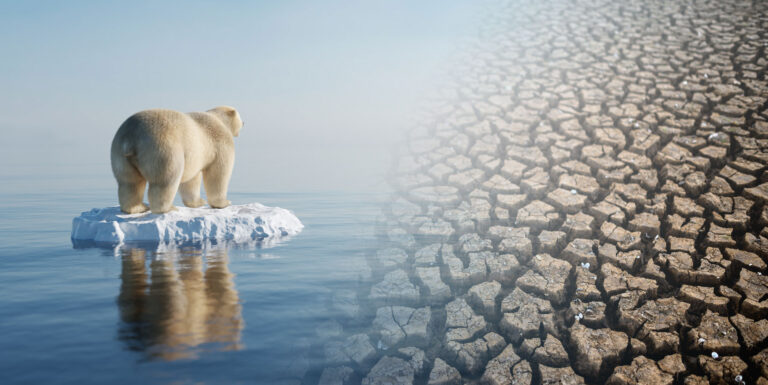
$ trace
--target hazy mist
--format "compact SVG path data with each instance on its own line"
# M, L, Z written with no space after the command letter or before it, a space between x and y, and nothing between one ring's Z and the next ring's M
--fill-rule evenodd
M0 62L0 128L4 136L0 144L0 174L10 179L60 174L93 180L96 187L114 187L109 164L109 144L118 126L132 113L149 108L166 108L196 112L224 104L238 108L246 124L236 143L237 159L230 192L342 190L373 191L381 189L391 144L401 139L415 109L463 38L471 34L478 10L468 1L382 1L366 2L334 0L330 1L220 2L69 2L45 1L5 2L0 5L0 44L4 58Z

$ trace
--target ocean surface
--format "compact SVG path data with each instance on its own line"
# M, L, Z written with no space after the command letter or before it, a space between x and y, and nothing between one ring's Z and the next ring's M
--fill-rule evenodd
M0 251L0 384L271 384L320 376L316 356L320 335L334 332L334 296L356 290L365 260L375 246L374 223L386 194L385 178L393 149L420 120L420 104L450 72L451 56L465 52L460 43L474 36L479 2L464 0L378 3L337 0L321 2L300 0L233 4L141 1L122 4L85 2L60 3L18 2L0 5L0 45L8 55L0 64L0 114ZM300 235L268 249L250 245L227 249L186 247L172 253L128 247L114 249L75 247L70 240L71 219L91 208L117 206L116 186L109 167L109 143L121 122L135 112L149 108L201 111L224 103L236 107L247 124L235 142L237 162L231 179L229 199L236 204L254 202L291 209L306 226ZM217 47L215 55L207 55L199 47Z
M333 293L357 289L365 256L375 247L373 222L380 211L381 195L373 193L229 193L233 203L259 202L292 210L306 226L302 233L273 247L259 249L258 245L205 249L193 246L167 252L138 248L76 248L70 239L71 220L82 211L116 203L115 191L102 179L90 188L78 189L61 173L5 173L0 191L0 383L5 384L271 384L316 370L319 361L308 355L323 325L337 316L330 304Z

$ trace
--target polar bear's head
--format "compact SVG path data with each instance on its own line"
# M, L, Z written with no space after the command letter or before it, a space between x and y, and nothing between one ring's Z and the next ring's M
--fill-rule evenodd
M207 111L208 112L216 115L231 131L234 137L238 136L240 131L243 126L243 122L238 112L235 108L227 106L219 106Z

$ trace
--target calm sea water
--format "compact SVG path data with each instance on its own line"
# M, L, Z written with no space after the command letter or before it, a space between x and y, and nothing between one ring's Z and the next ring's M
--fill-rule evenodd
M359 267L374 246L373 224L382 197L374 194L331 193L295 194L260 194L230 193L233 203L257 202L292 209L306 226L301 234L271 248L242 247L205 250L194 247L163 253L143 249L74 248L70 240L71 219L80 212L115 201L113 189L103 186L78 191L57 175L40 176L6 175L0 194L0 383L7 384L170 384L275 383L307 368L311 373L316 363L304 355L308 346L316 342L316 327L336 317L328 304L334 291L357 288Z

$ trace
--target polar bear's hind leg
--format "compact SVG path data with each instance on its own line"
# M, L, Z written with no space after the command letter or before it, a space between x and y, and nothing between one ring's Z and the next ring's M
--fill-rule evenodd
M150 210L155 214L162 214L177 209L173 205L173 201L179 186L178 180L176 183L150 183L148 193L149 197Z
M180 184L179 189L180 194L183 202L185 206L195 208L203 206L205 202L200 196L200 192L202 177L202 173L198 173L197 175L188 181Z
M166 150L164 151L157 151L151 154L161 153L161 156L147 156L140 161L140 168L146 176L149 184L148 195L150 210L155 214L161 214L177 209L173 205L173 201L179 188L184 168L183 151L178 151Z
M132 214L142 213L148 211L149 207L143 203L143 198L146 185L146 181L142 179L140 181L130 182L118 181L118 192L121 211L125 213Z
M146 185L146 180L125 155L112 153L112 168L118 184L118 196L121 210L125 213L132 214L147 212L149 208L143 201Z

